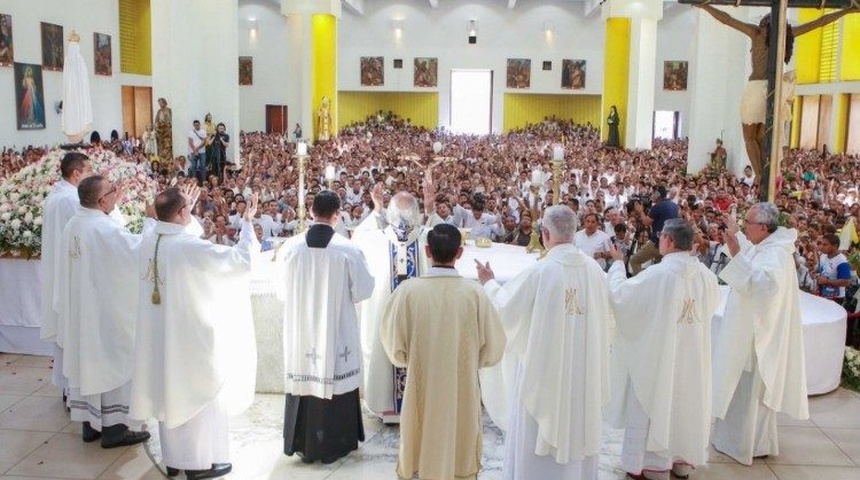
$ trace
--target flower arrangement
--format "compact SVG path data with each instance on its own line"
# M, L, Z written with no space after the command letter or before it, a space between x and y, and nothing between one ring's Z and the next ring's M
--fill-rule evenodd
M54 150L49 152L37 162L25 167L0 185L0 257L7 256L29 258L38 258L41 254L42 209L45 199L52 190L54 185L60 178L60 162L66 152L62 150ZM153 197L157 188L156 182L146 176L145 172L140 166L117 158L113 152L105 151L85 151L92 161L93 170L99 174L107 177L111 182L124 181L124 199L119 208L129 222L128 226L131 231L137 233L141 232L145 213L145 202Z
M845 357L842 370L842 385L843 387L851 390L860 392L860 351L857 350L849 346L845 346Z

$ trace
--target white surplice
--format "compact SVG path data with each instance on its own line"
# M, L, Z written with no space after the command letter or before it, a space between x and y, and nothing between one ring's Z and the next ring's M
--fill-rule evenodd
M370 297L374 287L374 280L364 255L359 248L340 235L334 235L325 248L312 248L307 245L305 233L290 239L278 252L278 259L284 262L283 273L284 286L277 291L284 301L284 348L285 392L297 396L308 395L326 399L358 389L361 384L361 347L358 321L355 304Z
M244 410L253 402L256 365L256 348L251 310L249 281L253 252L258 252L260 247L250 223L243 222L240 241L232 247L213 244L187 232L183 226L159 221L153 231L144 236L137 259L139 298L138 323L135 341L135 361L130 416L142 420L154 418L171 430L187 422L217 400L232 415ZM157 260L160 296L160 305L151 302L154 283L153 261L157 238L161 236Z
M394 368L385 352L379 337L379 325L392 292L392 277L397 274L397 268L391 254L392 245L399 245L391 227L383 227L381 216L378 212L373 212L354 230L352 239L364 253L375 281L374 289L370 298L360 303L360 324L364 374L364 382L363 397L368 408L379 415L395 411L394 394ZM416 225L412 235L417 243L417 277L423 275L428 268L424 247L426 243L426 229Z
M508 392L484 389L483 397L509 394L511 398L504 475L506 479L534 478L534 471L544 472L547 478L568 478L563 475L576 473L573 478L597 478L596 455L600 452L602 409L609 397L609 347L608 330L612 317L605 274L597 263L572 244L561 244L550 249L544 259L502 286L494 280L487 283L485 289L499 309L508 340L506 356L515 355L519 362L516 384L504 386Z
M711 320L721 300L717 277L688 252L677 252L664 255L662 262L646 269L633 278L627 279L623 262L614 262L608 272L610 294L618 333L612 351L612 400L606 418L617 428L629 428L637 422L629 411L642 411L647 418L645 439L639 452L624 451L624 455L644 456L645 452L651 452L671 462L680 460L695 465L706 464L711 416ZM624 466L627 471L637 474L643 467L641 463L637 466ZM644 468L661 469L662 465L650 465L646 463Z
M718 419L741 418L747 416L729 411L730 407L755 414L744 422L767 426L769 422L760 421L755 417L762 415L775 418L775 412L783 412L797 419L809 418L799 291L793 256L797 231L780 227L756 246L741 237L741 250L720 273L720 277L731 287L722 323L715 342L714 369L713 413ZM754 445L748 445L745 451L729 452L740 463L751 464ZM754 390L758 395L750 401L750 391L739 392L739 388L754 389L759 376L763 388ZM745 426L739 424L725 425L719 426L740 432ZM727 438L727 432L720 432L719 438ZM749 377L742 383L742 375ZM737 438L732 444L741 444Z
M80 390L80 395L85 396L106 393L131 381L135 327L137 318L138 275L134 267L136 260L136 249L142 239L141 235L132 234L108 215L99 210L81 207L65 227L61 243L56 282L59 318L57 340L63 349L63 374L67 377L69 387Z

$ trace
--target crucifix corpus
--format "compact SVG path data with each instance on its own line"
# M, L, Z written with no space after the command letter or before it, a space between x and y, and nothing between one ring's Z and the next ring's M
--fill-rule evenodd
M760 183L760 197L762 201L773 201L775 194L775 182L778 175L782 151L780 142L782 125L776 100L782 98L782 81L775 81L783 78L783 65L791 60L794 38L827 25L850 13L860 12L860 0L679 0L679 3L692 5L706 11L718 21L748 36L751 41L751 56L752 70L741 99L741 117L743 136L749 161ZM739 20L712 5L770 7L772 11L757 24L747 23ZM805 24L791 26L786 23L786 8L842 8Z

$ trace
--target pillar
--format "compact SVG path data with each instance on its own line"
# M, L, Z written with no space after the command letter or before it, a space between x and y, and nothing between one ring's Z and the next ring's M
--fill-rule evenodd
M317 115L323 96L330 100L330 110L332 119L331 130L334 135L337 131L337 22L341 14L341 2L337 0L282 0L281 7L282 14L288 16L290 27L299 30L300 44L295 51L299 59L297 63L300 67L299 84L301 102L296 117L300 119L305 135L315 141L320 136L317 121Z
M845 152L847 146L850 94L844 93L835 93L833 96L833 105L831 121L832 128L831 131L831 137L829 143L831 153L838 154Z
M656 57L657 23L662 17L663 5L661 0L608 0L602 7L602 16L606 23L606 46L604 98L604 120L608 115L609 107L615 104L621 117L619 132L625 148L640 149L651 149L653 134L654 92L656 77Z
M239 160L239 129L238 43L237 0L151 0L152 30L152 73L153 101L163 96L172 110L173 148L175 156L188 155L188 134L195 118L203 122L206 112L211 112L214 122L224 122L232 139L228 158ZM159 109L156 102L153 110Z

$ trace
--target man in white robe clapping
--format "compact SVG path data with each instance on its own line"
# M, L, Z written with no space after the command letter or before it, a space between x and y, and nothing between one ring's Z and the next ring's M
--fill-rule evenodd
M681 479L688 476L693 467L707 462L711 415L711 319L721 299L717 277L691 254L694 232L692 225L681 218L666 221L659 235L659 251L663 261L627 280L623 253L613 248L610 252L613 262L608 272L610 295L617 324L617 337L612 354L612 399L607 416L617 429L626 427L621 462L630 479L668 480L670 472Z

